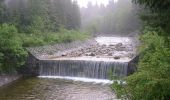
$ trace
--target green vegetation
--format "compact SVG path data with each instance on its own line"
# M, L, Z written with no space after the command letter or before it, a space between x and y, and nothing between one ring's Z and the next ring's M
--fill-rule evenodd
M169 100L170 96L170 44L170 33L169 35L170 29L170 8L170 4L169 0L160 1L158 0L134 0L137 4L144 5L145 9L143 10L143 14L141 17L144 23L143 35L141 37L141 45L139 49L140 55L140 60L138 64L138 71L123 80L127 82L127 84L125 85L116 83L112 85L118 96L121 98L133 100Z
M83 40L89 37L89 34L81 32L79 30L81 24L80 19L80 13L79 8L77 4L77 2L69 0L0 0L0 74L5 73L11 73L16 72L17 68L22 66L24 63L27 56L28 55L26 49L25 51L25 47L36 46L46 45L51 44L65 42L69 42L77 40Z
M6 72L4 73L11 73L15 68L19 67L24 64L25 58L27 56L27 52L22 48L22 43L21 39L17 36L17 29L13 26L12 25L10 26L6 24L4 24L0 26L0 41L1 39L0 44L0 64L1 62L0 67L1 74L3 70L4 71Z
M0 27L0 66L0 74L3 73L13 73L13 71L19 67L24 64L25 59L27 56L27 52L25 49L25 47L39 46L44 45L57 43L70 42L77 40L83 40L89 38L89 34L80 32L79 31L62 29L61 27L60 31L53 33L37 33L32 34L18 33L17 29L15 26L6 24L2 24Z
M87 8L82 8L82 28L87 31L91 33L102 33L109 34L122 35L126 35L139 29L140 25L140 21L138 17L137 12L140 11L139 7L131 2L131 0L117 0L119 1L115 3L114 0L110 0L108 6L100 5L101 6L95 5L91 5L93 4L89 3Z
M18 37L19 35L23 43L23 47L38 46L44 45L57 43L70 42L77 40L84 40L89 38L91 36L87 33L84 33L79 31L73 30L67 30L62 28L57 32L42 33L30 34L18 34Z
M0 24L4 23L11 24L15 25L19 32L22 33L32 33L53 32L57 32L61 26L62 26L67 29L79 29L81 23L80 20L80 15L79 8L76 2L72 2L71 0L0 0L0 17L1 19Z

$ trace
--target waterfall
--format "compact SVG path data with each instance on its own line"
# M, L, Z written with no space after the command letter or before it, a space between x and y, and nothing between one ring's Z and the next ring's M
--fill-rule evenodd
M57 76L74 77L88 78L97 79L108 79L112 76L116 76L120 77L127 76L128 64L128 62L117 62L109 61L111 62L99 61L93 61L75 60L42 60L39 65L40 69L39 72L40 76Z

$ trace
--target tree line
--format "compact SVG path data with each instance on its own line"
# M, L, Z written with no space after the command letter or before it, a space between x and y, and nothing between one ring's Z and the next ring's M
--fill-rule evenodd
M82 29L90 32L95 34L98 33L108 34L121 35L126 35L133 32L137 30L139 30L141 24L140 20L138 16L138 12L140 9L138 6L131 2L131 0L118 0L118 2L113 1L115 0L110 0L108 5L106 5L106 6L102 4L100 5L92 5L92 3L90 2L88 3L87 8L81 8L82 22Z
M124 79L125 80L127 84L125 85L117 83L113 84L114 91L115 90L120 98L131 100L169 100L170 98L170 45L170 1L168 0L131 0L138 5L140 5L143 9L140 16L143 22L143 28L141 33L143 33L140 38L141 42L141 44L139 50L139 55L140 57L139 62L137 66L137 71L132 75L131 75Z
M19 31L20 32L28 33L45 32L55 32L59 30L59 27L63 27L67 29L79 29L80 25L81 25L79 8L77 4L77 2L73 2L70 0L1 0L0 3L0 15L1 21L0 19L0 24L6 23L15 25Z
M17 73L17 70L23 66L25 61L28 54L26 48L27 47L34 46L38 46L51 44L65 42L69 42L77 40L83 40L89 37L90 36L86 33L80 32L79 29L81 24L79 6L78 8L77 2L70 0L0 0L0 74L10 74Z

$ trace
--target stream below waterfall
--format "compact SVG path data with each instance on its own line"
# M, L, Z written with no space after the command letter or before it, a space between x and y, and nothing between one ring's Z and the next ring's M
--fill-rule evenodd
M24 79L21 79L13 83L8 86L4 86L1 88L0 89L0 100L116 100L116 96L114 95L112 90L110 89L109 85L98 84L72 81L68 80L56 79L51 79L33 78L28 78Z
M95 39L95 43L89 44L84 46L80 46L80 48L72 49L67 50L66 48L70 46L76 47L77 44L64 44L46 47L40 47L35 49L31 49L32 54L40 55L36 57L39 58L38 69L39 67L38 74L40 76L33 78L27 78L21 79L15 82L1 88L0 89L0 100L116 100L116 96L109 86L113 81L109 80L110 76L126 77L128 74L129 63L135 55L135 47L133 42L131 38L127 37L99 37ZM51 48L54 52L50 53L46 52ZM62 52L56 52L59 48L63 50Z

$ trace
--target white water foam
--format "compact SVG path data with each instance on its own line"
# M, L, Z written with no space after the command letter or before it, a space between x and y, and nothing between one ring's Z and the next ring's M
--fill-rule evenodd
M84 78L76 77L72 77L58 76L38 76L39 78L43 78L56 79L62 79L76 81L85 82L90 83L92 83L101 84L99 83L104 84L112 84L113 82L114 81L103 79L96 79Z
M119 44L117 43L128 44L132 44L132 39L129 37L97 37L95 40L101 45L105 44L106 45L112 45L110 44L114 45Z

